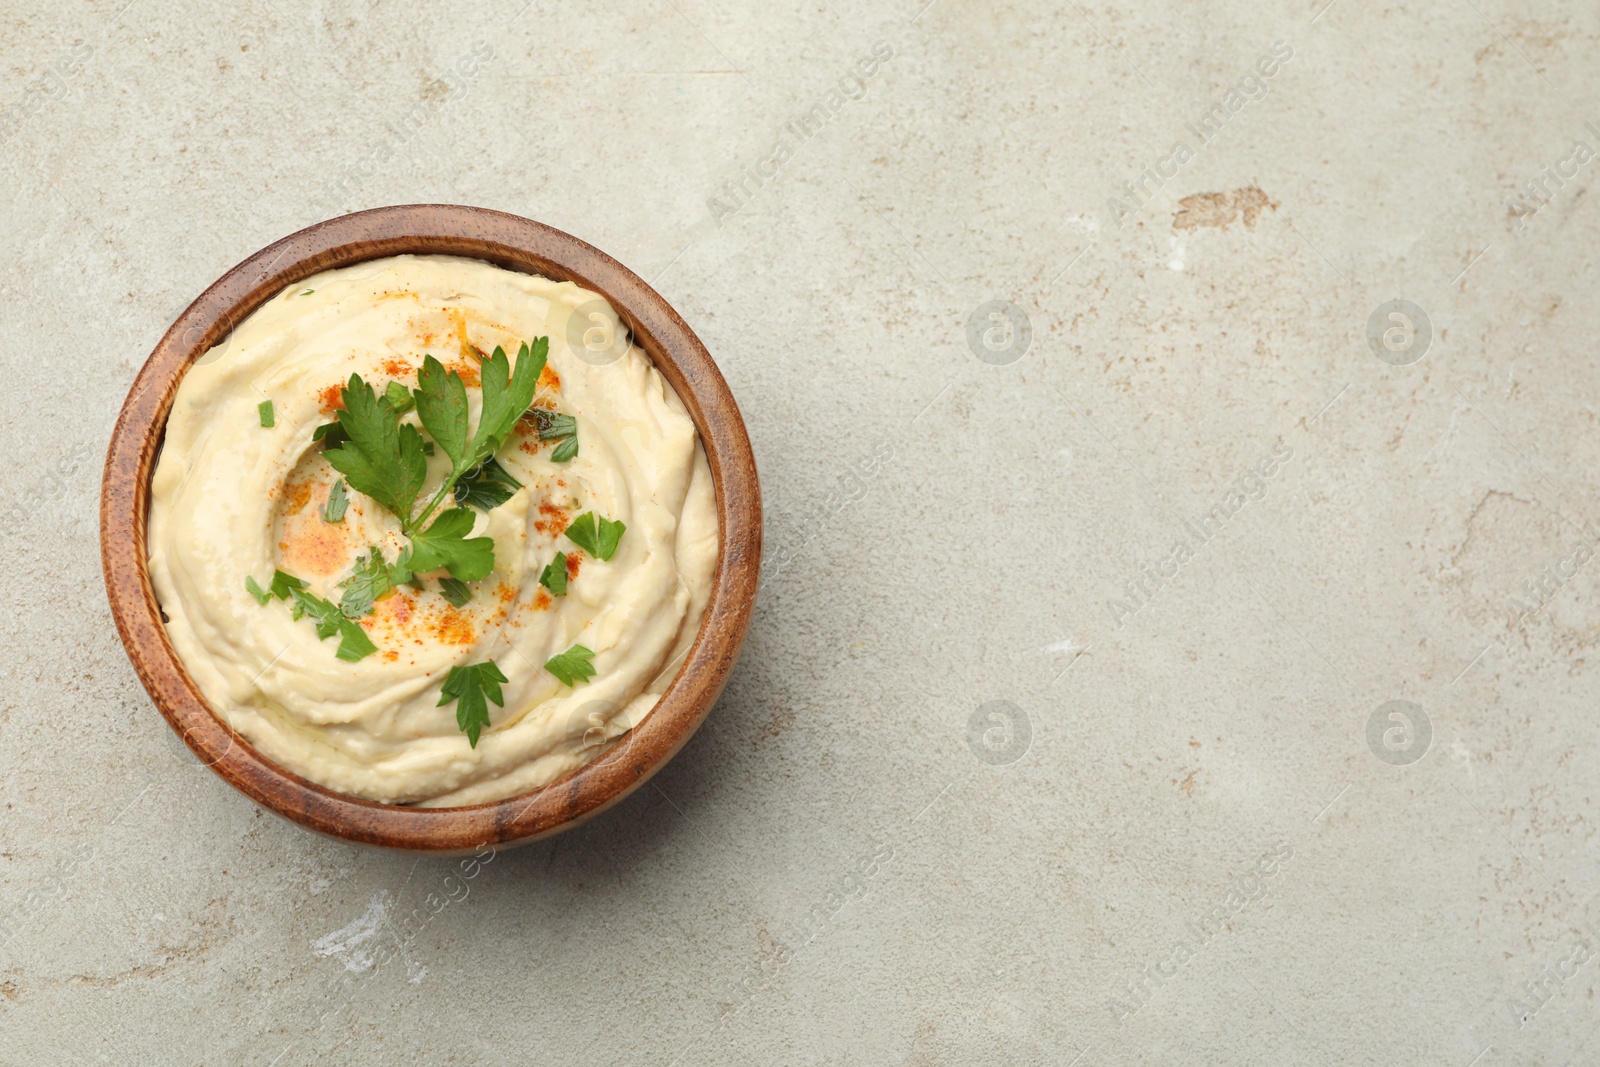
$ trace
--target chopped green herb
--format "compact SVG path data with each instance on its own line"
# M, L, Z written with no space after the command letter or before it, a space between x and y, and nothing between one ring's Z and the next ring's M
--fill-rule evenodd
M299 587L291 590L296 603L291 615L296 620L308 614L316 621L316 631L320 640L338 634L341 639L336 654L337 658L354 663L378 650L360 625L347 617L339 606L307 592Z
M470 747L475 748L482 729L491 725L485 697L503 708L504 702L500 683L509 681L492 660L483 663L451 667L441 690L441 699L438 706L444 706L453 700L457 702L457 727L468 737Z
M523 485L491 457L474 470L466 474L455 486L454 497L457 504L468 505L486 512L508 501Z
M272 581L264 590L249 573L245 577L245 588L259 605L266 606L266 602L276 597L280 600L288 600L295 589L306 589L306 583L291 574L286 574L281 571L272 571Z
M393 568L385 562L381 550L376 546L372 546L369 556L358 556L355 562L355 572L340 585L345 589L339 605L346 618L357 619L371 613L374 602L389 594L394 588L396 575Z
M312 437L313 443L321 442L325 449L333 449L341 447L344 442L348 440L348 436L336 421L319 425L314 431Z
M585 681L596 675L596 670L590 661L594 655L593 651L581 645L575 644L568 650L546 661L545 668L565 685L572 687L580 680Z
M494 569L493 540L488 537L468 537L474 523L474 514L464 507L444 510L427 529L413 532L411 536L410 557L406 561L413 571L424 572L444 567L458 580L471 582L485 577Z
M550 564L545 567L540 578L540 584L550 591L554 596L566 596L568 580L567 557L564 553L558 552Z
M626 528L624 523L618 520L609 520L590 512L585 512L574 519L565 532L568 538L595 558L602 560L611 560Z
M552 411L542 408L535 408L533 412L536 426L540 440L554 440L569 437L576 433L576 421L573 416Z
M305 296L313 294L316 290L308 288L303 291L298 295Z
M269 399L260 403L258 407L260 426L264 428L271 428L275 426L275 415L273 402Z
M553 462L565 463L577 456L579 449L579 439L575 433L562 441L552 450L550 458Z
M415 401L410 390L397 381L390 381L386 387L384 397L397 414L403 414L415 406Z
M297 589L303 589L307 586L305 582L281 570L275 569L273 578L269 587L269 594L279 599L286 600L290 599L292 592Z
M331 487L324 510L324 520L330 523L340 522L344 519L348 506L349 501L344 479L340 478L335 481Z
M440 578L440 594L453 606L459 608L463 606L472 599L473 593L467 584L457 579L450 577Z

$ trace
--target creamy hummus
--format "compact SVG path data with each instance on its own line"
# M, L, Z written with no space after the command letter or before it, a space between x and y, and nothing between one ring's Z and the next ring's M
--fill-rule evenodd
M455 257L399 256L319 274L274 297L189 370L178 388L152 485L149 570L173 646L216 713L274 762L336 791L382 802L449 807L500 799L544 785L593 759L649 713L684 661L707 603L718 546L712 478L696 431L682 403L599 295L576 286ZM474 427L481 409L479 362L499 345L511 356L538 337L549 337L548 361L532 404L576 419L578 455L558 463L530 417L519 421L496 455L522 488L488 512L473 510L473 535L493 538L494 570L458 608L441 591L442 570L419 576L424 590L400 584L356 621L378 650L352 663L336 657L339 639L320 639L313 618L293 619L287 600L258 602L245 580L265 590L278 569L306 583L306 592L337 604L359 558L376 546L392 561L407 544L395 516L354 490L341 521L328 521L329 494L338 478L312 433L338 416L342 387L356 372L381 395L390 381L414 390L426 354L461 374ZM474 748L457 724L457 704L439 705L449 669L492 660L508 679ZM564 533L573 518L587 512L625 523L626 531L608 561L584 554ZM576 644L592 650L593 677L568 686L544 666ZM559 551L568 556L566 594L554 597L539 579ZM420 500L427 501L450 471L450 460L436 448ZM414 408L401 421L419 426Z

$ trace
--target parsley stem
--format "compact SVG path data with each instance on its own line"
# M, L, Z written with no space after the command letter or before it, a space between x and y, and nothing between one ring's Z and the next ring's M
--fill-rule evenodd
M422 528L424 523L428 520L461 478L478 464L469 464L464 467L454 469L421 513L409 522L402 521L402 531L408 535L413 532Z

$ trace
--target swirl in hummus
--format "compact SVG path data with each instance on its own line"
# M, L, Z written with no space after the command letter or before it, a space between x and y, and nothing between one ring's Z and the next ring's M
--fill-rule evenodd
M187 372L177 391L151 488L149 570L174 649L215 712L272 761L335 791L386 803L450 806L500 800L544 785L588 762L648 714L684 662L706 606L719 544L711 473L692 422L682 403L600 296L577 286L450 256L399 256L324 272L273 297ZM549 354L531 406L493 455L519 487L497 506L470 510L473 536L493 539L493 568L459 607L446 597L443 569L394 585L353 621L377 649L351 663L288 603L262 592L277 571L295 577L310 595L336 604L372 548L393 561L407 549L399 518L354 490L337 522L339 477L313 432L341 416L344 385L357 375L381 396L390 382L415 391L427 355L461 377L474 426L482 416L479 374L496 347L508 353L546 336ZM507 680L474 746L440 691L452 667L494 662ZM583 551L568 535L571 521L590 512L627 527L608 560ZM567 685L546 664L577 644L592 652L593 676ZM539 411L575 419L577 455L555 459L561 440L541 440ZM452 459L432 445L417 511L451 473ZM559 552L567 558L564 596L541 583ZM420 426L417 410L408 409L400 424Z

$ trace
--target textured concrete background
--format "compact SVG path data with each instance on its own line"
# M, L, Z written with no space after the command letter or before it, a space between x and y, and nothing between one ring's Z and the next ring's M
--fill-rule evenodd
M33 12L0 6L0 411L6 588L0 728L0 1064L253 1064L384 1063L1426 1064L1456 1067L1599 1062L1600 880L1594 540L1600 518L1594 290L1597 9L1553 0L986 3L949 0L748 6L704 0L371 7L355 2L68 2ZM107 615L96 550L98 468L116 411L143 357L180 309L221 272L271 240L341 210L418 200L481 204L547 221L601 246L652 280L704 337L744 406L769 500L769 567L742 664L709 724L649 788L583 830L476 863L377 854L323 840L256 810L181 748L138 686Z

